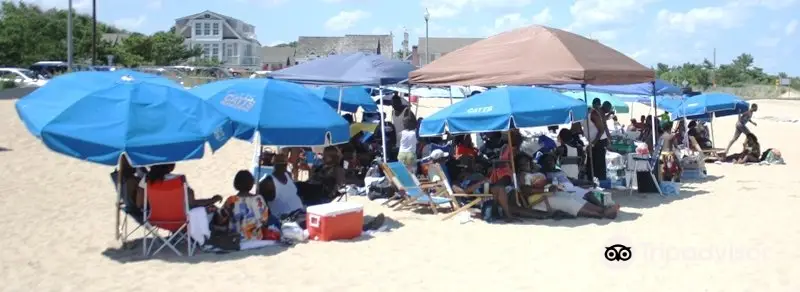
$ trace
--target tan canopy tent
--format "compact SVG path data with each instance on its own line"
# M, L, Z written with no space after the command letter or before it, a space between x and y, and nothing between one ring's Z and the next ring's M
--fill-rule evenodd
M502 33L477 42L452 52L409 74L409 82L413 84L436 85L475 85L480 86L519 85L588 84L599 85L643 83L654 81L655 75L653 70L642 65L623 54L594 40L555 28L534 25Z

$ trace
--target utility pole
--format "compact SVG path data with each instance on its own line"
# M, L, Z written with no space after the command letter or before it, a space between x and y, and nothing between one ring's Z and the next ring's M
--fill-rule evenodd
M73 68L73 16L73 12L72 8L73 0L68 0L68 17L67 21L68 25L67 30L67 59L68 71L71 72Z
M712 63L713 67L712 74L712 84L715 89L716 87L716 48L713 48Z
M92 56L91 57L91 65L94 66L96 65L97 51L97 25L96 4L96 0L92 0L92 33L91 52Z

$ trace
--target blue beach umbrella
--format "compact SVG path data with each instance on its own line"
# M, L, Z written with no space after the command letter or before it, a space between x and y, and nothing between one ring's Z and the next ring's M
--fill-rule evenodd
M121 153L126 153L131 164L139 166L202 158L206 142L215 150L221 147L233 133L233 126L229 119L196 96L181 88L136 79L129 76L114 78L107 72L78 72L59 76L17 102L16 109L20 118L31 133L42 140L49 149L62 154L106 165L116 165Z
M231 79L214 82L189 90L204 99L230 118L235 124L235 136L240 139L251 140L255 130L258 130L262 145L293 146L315 146L344 143L349 140L349 125L331 106L324 102L311 90L301 85L274 79Z
M341 94L341 111L356 112L360 106L365 112L377 112L378 108L371 96L369 88L362 86L345 87L329 86L321 86L319 87L312 87L311 89L316 95L324 100L330 106L335 109L339 109L339 104L340 92Z
M724 93L707 93L685 98L681 103L670 112L672 119L675 120L685 117L691 119L717 117L721 117L740 114L748 110L749 104L735 95Z
M489 90L466 99L443 109L423 120L420 129L420 136L439 136L447 131L452 134L460 134L482 132L507 131L512 127L534 127L563 124L585 119L587 112L587 105L583 102L548 89L518 86L510 86Z

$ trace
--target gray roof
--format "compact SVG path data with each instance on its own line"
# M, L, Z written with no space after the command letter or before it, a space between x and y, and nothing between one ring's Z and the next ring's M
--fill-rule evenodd
M448 53L469 45L476 42L485 39L483 38L458 38L436 37L430 37L429 40L430 41L429 46L430 53L437 54ZM418 41L418 51L423 54L425 54L427 41L425 37L420 37Z
M266 46L261 48L261 63L285 63L287 59L290 59L290 62L293 62L296 49L293 47L268 47Z
M105 41L110 43L114 45L118 44L131 35L127 33L105 33L101 35L101 41Z

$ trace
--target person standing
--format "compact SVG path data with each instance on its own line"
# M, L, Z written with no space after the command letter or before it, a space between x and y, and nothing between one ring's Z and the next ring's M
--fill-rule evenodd
M406 124L403 120L409 119L416 122L416 117L408 106L404 104L401 98L398 93L395 93L392 98L392 108L393 110L391 123L394 126L396 141L395 145L386 145L393 148L390 153L397 153L400 146L401 136ZM394 155L389 155L391 162L393 156L396 157L396 154Z
M749 110L739 115L737 122L735 126L735 131L734 135L732 139L725 150L725 155L727 155L729 151L732 146L738 139L742 134L748 135L752 133L747 127L747 122L751 123L756 126L758 125L752 121L752 115L756 112L758 108L757 104L753 103Z
M592 108L589 114L588 131L587 139L589 140L587 147L589 154L586 167L589 180L591 180L595 177L599 180L603 180L607 179L607 173L605 157L608 145L608 137L604 110L601 106L601 102L599 98L595 98L592 102Z
M403 131L400 134L398 154L397 156L398 160L406 166L410 173L415 174L417 166L417 157L416 153L417 147L416 121L412 119L404 119Z

